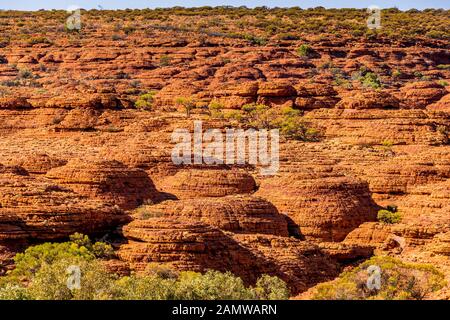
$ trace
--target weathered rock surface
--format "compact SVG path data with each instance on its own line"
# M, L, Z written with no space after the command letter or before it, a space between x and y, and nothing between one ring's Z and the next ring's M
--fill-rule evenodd
M76 232L82 232L86 234L92 234L106 232L114 229L119 225L129 221L128 216L119 208L103 202L88 199L66 188L40 178L35 178L25 175L6 172L0 174L0 241L16 239L37 240L52 240L63 239Z
M130 23L119 15L108 21L99 13L83 12L82 36L61 32L61 18L41 20L46 13L26 13L22 28L5 12L1 29L11 36L0 38L0 249L1 273L10 267L13 255L33 242L64 240L72 233L103 234L124 225L124 244L119 250L120 261L107 262L109 270L127 275L129 265L133 270L144 270L149 262L170 263L180 270L230 270L250 283L263 273L277 275L287 281L294 294L337 275L342 267L374 254L391 254L408 261L431 263L450 276L448 257L450 156L449 65L448 41L419 37L413 42L377 34L374 38L343 33L317 35L303 30L281 37L278 29L263 39L259 37L263 30L252 25L254 18L220 15L219 23L211 23L210 17L191 15L151 19L151 25L136 22L149 19L124 11L122 15L132 14L135 23L124 33L116 27ZM280 169L275 177L260 176L254 166L178 166L173 163L171 133L178 128L192 132L194 120L203 120L203 128L225 129L233 124L228 117L248 103L263 103L277 110L289 106L301 111L306 126L319 132L319 142L308 142L280 139ZM400 224L387 225L375 221L377 210L386 205L396 205L402 217ZM142 209L162 215L128 223L130 211L144 204ZM137 108L135 102L149 91L156 91L150 111ZM174 103L178 97L192 98L196 107L188 119L185 108ZM372 90L361 78L361 69L376 76L380 89ZM213 101L222 106L223 115L216 118L209 115L207 106ZM296 51L304 43L310 47L305 57ZM245 30L256 37L235 37ZM436 296L448 298L448 289ZM424 21L425 30L432 22ZM289 13L282 21L293 18Z
M72 160L67 163L67 165L50 170L45 176L54 181L60 185L67 187L82 195L114 204L125 209L137 207L147 201L155 202L160 200L161 196L154 185L152 181L144 171L139 169L128 168L118 161L94 161Z
M367 183L359 180L341 176L334 176L315 178L306 172L305 174L289 174L279 177L262 181L259 189L256 195L264 197L273 203L281 213L285 213L300 227L300 233L308 239L313 239L319 241L342 241L348 233L364 222L373 221L376 216L377 206L371 197Z
M305 290L315 284L336 274L338 269L336 265L314 245L290 238L265 235L226 234L218 229L199 222L188 222L184 219L153 218L146 220L135 220L123 228L124 235L130 240L127 244L122 245L118 252L120 258L130 263L132 270L144 271L148 264L154 262L162 264L167 264L178 270L188 270L203 271L207 269L230 270L244 279L248 283L254 283L259 276L265 273L279 276L290 284L292 292L296 293Z
M251 193L256 190L256 184L254 178L249 174L244 171L235 169L227 170L210 168L212 169L191 169L180 171L173 176L168 178L163 182L162 187L164 191L172 194L181 199L185 199L201 197L221 197L229 195Z
M227 231L238 233L251 233L270 234L287 237L288 235L288 227L286 219L284 215L279 214L277 209L270 202L258 197L237 195L239 196L228 196L217 198L198 198L175 201L169 200L156 205L143 207L140 208L141 215L152 215L168 217L175 219L180 218L187 220L198 221L203 222L221 229Z

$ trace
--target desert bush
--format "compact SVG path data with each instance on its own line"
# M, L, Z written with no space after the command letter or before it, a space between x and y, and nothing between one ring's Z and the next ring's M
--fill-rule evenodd
M0 284L3 281L26 280L30 280L43 266L50 265L59 261L63 261L75 263L82 261L92 261L98 258L110 258L113 254L113 250L111 246L107 244L99 242L92 243L88 237L82 234L76 233L70 237L71 241L60 243L45 243L27 248L23 253L19 253L14 257L15 267L6 278L1 278Z
M151 91L147 93L140 96L135 103L135 107L142 110L151 110L153 105L154 99L154 97L156 93L155 91Z
M33 299L40 300L104 300L113 298L115 276L107 271L97 260L88 261L84 260L73 261L67 260L58 260L51 264L44 264L34 275L26 288L28 293ZM69 271L72 266L79 268L80 272L80 280L79 287L69 287L68 283L70 275Z
M28 40L28 42L30 45L41 44L52 44L52 43L48 38L44 37L33 37Z
M20 69L18 74L18 78L21 79L28 79L33 78L33 74L30 70L26 69Z
M266 275L262 275L257 281L256 285L254 290L258 299L265 300L272 300L289 299L289 290L285 282L278 278L279 277L274 277Z
M246 126L258 129L280 129L280 134L289 139L305 141L318 141L320 138L320 133L317 129L310 127L303 117L300 110L296 110L290 107L283 108L281 111L262 104L245 104L241 109L243 112L240 121L244 123Z
M450 64L440 64L436 66L438 69L446 70L450 70Z
M224 114L222 110L223 109L223 105L217 101L215 100L214 100L210 102L208 106L209 113L212 118L224 118Z
M443 288L446 284L444 275L431 265L406 263L394 258L385 256L376 256L361 264L352 270L342 273L337 279L330 282L318 285L312 292L312 298L319 300L361 300L365 299L376 300L421 300L427 297L431 293ZM371 266L375 266L380 268L380 288L367 286L369 278L372 274L367 270Z
M250 42L250 44L259 46L263 46L267 44L267 39L266 39L262 37L258 37L253 35L246 34L245 36L244 34L244 39Z
M387 210L379 210L377 216L378 221L388 224L393 224L397 223L401 221L401 217L400 213Z
M401 77L402 76L402 72L398 70L394 70L391 75L392 75L392 77L397 79Z
M258 280L255 287L245 286L242 279L228 272L224 273L210 270L203 274L194 272L176 272L164 265L150 263L145 270L145 274L120 277L107 271L100 262L99 257L104 257L106 252L111 251L109 246L100 242L92 243L88 237L80 234L76 234L71 237L71 241L57 244L49 243L30 247L22 254L15 255L16 269L6 276L0 278L0 300L26 300L30 299L49 300L73 300L134 299L143 300L166 299L198 300L247 299L288 299L289 292L285 283L281 280L275 277L264 275ZM74 274L69 271L75 267L79 272L79 282L75 281Z
M298 48L297 49L297 54L301 57L309 57L312 53L312 48L307 44L303 44Z
M122 36L121 36L118 34L113 34L111 37L112 40L114 41L118 41L122 40Z
M381 81L380 80L376 74L371 72L368 72L359 78L359 80L363 86L369 88L378 89L382 87Z

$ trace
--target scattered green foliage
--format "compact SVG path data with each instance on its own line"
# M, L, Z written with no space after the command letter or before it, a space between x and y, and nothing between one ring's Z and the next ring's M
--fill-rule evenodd
M424 299L431 293L443 288L446 284L444 275L431 265L407 263L391 257L383 256L376 256L361 264L352 270L342 273L337 279L330 282L318 285L313 291L312 298L318 300L420 300ZM367 286L368 281L371 274L368 269L371 266L375 266L380 268L380 285L379 289L375 286Z
M186 114L187 117L189 118L191 114L191 111L196 108L196 103L194 99L189 97L179 97L175 99L175 102L176 104L184 107Z
M224 108L222 104L215 100L214 100L209 103L208 108L210 115L213 118L224 118L223 108Z
M178 299L182 300L265 299L287 299L290 295L285 283L276 277L264 275L259 279L254 287L246 287L241 278L235 276L229 272L223 273L216 271L210 270L203 274L194 272L176 272L168 265L151 263L147 266L145 274L120 277L106 270L100 259L111 255L111 246L100 242L92 243L88 237L80 234L74 234L69 242L61 243L47 243L30 247L23 254L17 254L15 258L16 268L6 275L0 278L0 300L131 300ZM74 266L80 271L79 286L69 286L72 274L68 271Z
M440 64L436 66L438 69L446 70L450 70L450 64Z
M28 42L30 45L41 44L52 44L52 43L48 38L44 37L32 37L34 38L30 38Z
M306 120L302 116L301 111L288 107L282 109L281 111L263 104L252 104L243 105L240 112L234 111L225 115L225 118L237 120L238 124L242 124L248 127L259 129L280 129L280 134L289 139L305 141L319 141L321 136L317 129L310 127Z
M312 48L307 44L302 44L301 46L297 48L297 54L301 57L309 57L312 53Z
M171 63L171 57L165 54L160 56L160 60L159 63L161 67L169 66Z
M368 88L377 89L381 88L382 86L382 84L380 80L376 74L371 72L368 72L359 78L361 79L359 79L363 86Z
M394 212L387 210L379 210L377 216L378 221L388 224L393 224L397 223L401 221L401 216L399 212Z
M135 107L142 110L151 110L153 106L154 98L156 91L151 91L147 93L140 96L135 103Z

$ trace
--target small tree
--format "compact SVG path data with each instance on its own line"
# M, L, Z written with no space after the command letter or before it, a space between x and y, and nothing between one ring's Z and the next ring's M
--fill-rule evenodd
M189 118L191 114L191 112L196 106L196 105L195 101L191 98L184 97L180 97L175 100L177 105L180 105L184 107L186 112L186 116Z

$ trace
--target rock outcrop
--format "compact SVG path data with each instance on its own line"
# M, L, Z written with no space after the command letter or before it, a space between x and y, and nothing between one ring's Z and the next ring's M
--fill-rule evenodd
M334 176L315 178L307 173L298 175L294 173L262 181L259 189L256 195L264 197L273 203L281 213L285 213L300 227L300 233L308 239L320 241L342 241L347 234L364 222L375 220L377 210L377 206L371 197L367 183L353 178Z
M134 208L144 203L145 201L156 202L162 199L162 197L145 171L138 169L129 168L117 161L95 161L71 160L64 166L52 169L45 176L62 186L67 187L82 195L114 204L125 209L129 209Z

